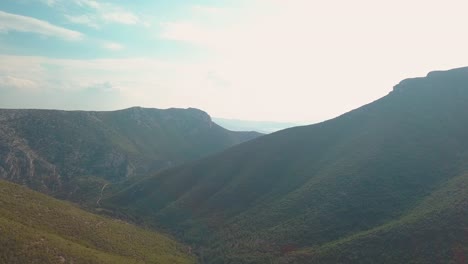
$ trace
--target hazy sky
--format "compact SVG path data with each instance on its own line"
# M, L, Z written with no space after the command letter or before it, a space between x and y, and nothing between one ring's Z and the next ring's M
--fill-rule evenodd
M17 108L43 108L108 110L136 106L163 108L174 107L195 107L205 110L213 116L251 120L285 121L300 123L310 123L330 118L386 95L401 79L423 75L432 70L441 70L468 65L468 36L466 28L468 24L468 1L464 0L401 0L387 1L365 0L318 1L312 0L125 0L118 1L67 0L0 0L0 107Z

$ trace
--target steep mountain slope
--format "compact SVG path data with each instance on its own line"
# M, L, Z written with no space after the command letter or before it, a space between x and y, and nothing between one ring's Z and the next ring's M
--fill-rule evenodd
M468 174L466 173L450 180L412 210L400 218L375 228L361 232L315 248L303 249L285 257L284 262L288 262L341 263L375 263L377 259L379 263L451 263L458 264L467 263L468 249L467 239L468 199Z
M204 112L196 109L147 109L137 107L118 111L102 112L40 110L0 110L0 178L26 185L34 189L64 198L80 199L90 194L97 195L104 184L118 182L182 163L186 161L197 159L258 136L258 133L244 132L232 132L224 129L212 122L210 116Z
M68 203L59 201L21 186L0 180L0 263L16 264L33 263L113 263L160 263L195 263L195 259L187 254L186 248L163 235L136 227L127 223L94 215L81 210Z
M287 129L232 148L220 154L190 164L165 171L142 181L106 201L108 206L123 211L139 220L161 225L188 242L199 246L210 263L267 263L271 261L290 261L294 263L310 263L310 252L319 249L318 263L362 263L378 263L383 254L388 255L385 263L426 263L431 257L446 258L447 263L457 263L447 252L454 247L460 247L460 254L466 254L468 219L466 215L466 174L468 167L468 67L444 72L432 72L427 77L404 80L388 95L374 102L329 121L314 125ZM400 246L406 230L417 235L416 246L425 238L441 237L436 247L410 254L413 249ZM454 196L432 199L439 210L421 209L427 200L441 192L448 196L453 194L443 189L458 177L462 180ZM354 250L358 260L328 253L347 248ZM462 201L451 209L446 207L444 202L451 199ZM392 236L389 241L374 237L375 233ZM354 242L374 246L368 251ZM295 258L295 253L309 258ZM433 219L434 229L427 228ZM427 212L428 221L422 212ZM425 241L421 248L430 243Z

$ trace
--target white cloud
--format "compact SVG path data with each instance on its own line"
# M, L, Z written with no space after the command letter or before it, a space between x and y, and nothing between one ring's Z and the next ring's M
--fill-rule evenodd
M183 21L179 22L167 22L161 23L162 31L160 37L165 39L181 41L188 42L199 45L203 45L212 48L219 46L220 42L226 41L226 39L221 38L221 35L226 38L226 34L221 32L217 32L212 29L198 25L195 23Z
M216 110L240 101L237 88L231 87L224 74L216 71L211 65L199 63L173 63L152 59L143 58L111 59L75 60L65 59L55 59L40 57L0 55L0 75L7 75L30 80L38 85L38 97L31 101L33 105L23 105L20 99L15 107L33 107L71 109L106 110L122 108L137 105L148 107L166 108L173 107L198 107L214 114L224 114ZM47 96L57 98L64 95L82 94L92 88L96 91L96 87L104 88L98 90L107 92L96 94L95 101L106 100L106 105L97 103L89 104L88 99L76 97L72 105L67 101L55 100L52 106ZM106 96L110 94L120 94L117 99L111 99ZM8 97L2 97L0 102L8 102ZM22 98L21 94L15 98Z
M206 14L213 15L219 15L224 13L228 10L225 8L216 7L199 5L195 5L191 7L192 11L196 13Z
M232 118L258 120L320 121L332 117L369 102L388 93L396 83L405 78L424 75L431 70L452 68L466 65L468 58L468 37L462 34L468 21L465 11L468 7L467 1L458 0L437 1L429 0L379 2L368 0L344 1L276 0L249 0L246 7L222 8L203 6L187 7L193 13L184 13L182 18L170 20L160 24L161 30L160 38L196 45L197 49L178 50L187 54L188 50L204 51L189 57L193 60L202 59L193 63L169 63L156 60L139 58L106 60L58 60L36 57L0 57L0 75L30 80L43 89L80 90L105 84L106 89L118 90L122 96L121 101L114 103L114 108L136 105L156 107L199 107L216 116ZM99 1L99 7L88 6L87 10L99 24L115 23L119 20L133 23L135 18L115 15L110 21L103 21L102 14L128 10ZM183 60L167 56L167 61ZM99 41L98 45L109 45Z
M383 3L367 0L348 1L270 0L250 1L248 7L222 10L222 16L217 16L213 24L212 12L204 18L200 18L200 7L193 8L197 15L171 20L161 24L161 38L189 43L204 49L212 54L211 58L205 60L215 72L231 85L223 90L226 95L212 96L224 104L215 107L218 116L222 116L261 120L275 117L281 120L301 121L306 120L318 121L335 116L386 95L401 79L413 76L421 76L432 70L452 68L467 65L468 55L465 51L468 44L468 37L460 33L468 22L468 17L463 13L468 7L467 1L452 0L448 2L415 0L410 2L397 1ZM238 109L242 101L242 110Z
M110 12L103 12L101 15L103 20L107 22L125 24L129 25L133 25L139 23L140 19L134 14L126 11L114 11Z
M59 59L31 56L16 56L0 55L0 76L13 76L17 79L26 79L36 84L39 90L45 95L55 91L62 93L66 92L73 93L91 88L100 87L105 84L106 91L115 90L122 94L123 101L114 102L113 108L118 108L137 105L156 107L170 107L175 106L187 107L194 104L190 100L202 95L207 98L206 91L201 90L197 92L190 88L206 87L207 79L200 76L205 76L207 71L203 65L193 64L169 63L153 59L138 58L120 59L103 59L81 60ZM181 101L177 105L173 102L183 94L187 96L185 102ZM4 83L14 83L13 79L3 80ZM37 99L37 104L48 102ZM67 104L59 107L67 109ZM102 109L99 105L91 107ZM82 106L86 106L86 102L81 102ZM185 78L180 78L181 74Z
M38 87L37 83L33 81L27 79L15 77L13 76L0 76L0 88L14 89L18 89L23 91L27 91L36 90Z
M68 21L72 22L70 23L86 25L93 28L99 28L99 26L97 22L96 21L96 17L92 15L91 15L83 14L85 15L81 15L75 16L65 15Z
M95 28L100 28L104 24L109 24L116 23L116 24L133 25L139 24L149 27L149 22L145 21L138 15L116 4L108 2L100 2L92 0L72 0L74 4L80 7L86 11L86 13L70 14L65 15L68 21L76 24L80 24ZM65 0L45 0L49 6L53 6L62 1L62 6L65 6Z
M50 6L54 6L57 2L57 0L43 0L46 4Z
M92 8L97 9L101 8L101 4L96 1L90 0L77 0L73 1L78 5L80 6L84 6ZM55 1L60 1L58 0L52 0Z
M114 51L119 51L124 49L124 46L118 43L114 43L110 42L112 43L106 43L102 46L106 49Z
M13 31L24 32L28 32L50 37L56 37L71 41L75 41L83 39L84 35L82 33L57 26L53 25L46 21L41 20L30 17L7 13L0 10L0 32L8 32Z

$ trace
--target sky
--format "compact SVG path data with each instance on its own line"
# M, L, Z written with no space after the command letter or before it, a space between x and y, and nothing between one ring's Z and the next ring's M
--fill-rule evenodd
M468 66L468 35L466 31L468 0L397 0L393 1L365 0L331 0L327 1L305 0L113 0L1 0L0 5L0 108L39 108L77 110L113 110L136 106L161 108L180 107L193 107L201 109L213 116L233 119L309 123L314 123L331 118L375 100L389 93L402 79L426 75L429 71Z

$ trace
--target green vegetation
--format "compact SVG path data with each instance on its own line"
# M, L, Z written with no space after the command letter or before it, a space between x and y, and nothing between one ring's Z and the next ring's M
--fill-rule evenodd
M466 231L468 218L468 174L464 174L451 180L427 198L407 214L400 218L375 228L361 232L315 248L302 249L287 256L289 262L306 262L312 260L318 263L373 263L377 260L382 263L451 263L455 264L466 263L468 252L467 235Z
M194 258L187 255L186 247L175 242L166 236L150 231L142 229L121 221L113 220L83 211L66 202L59 201L21 186L0 180L0 263L16 264L33 263L107 263L111 264L120 263L162 263L195 263Z
M125 214L134 219L167 229L187 243L192 244L203 261L209 263L432 263L431 258L446 263L458 263L467 257L468 238L466 231L468 227L466 174L468 170L468 124L466 116L468 112L468 68L431 73L425 78L409 79L400 83L388 96L332 120L315 125L288 129L250 141L199 161L164 171L138 182L104 202L118 214Z
M153 172L212 154L261 135L253 132L234 132L224 129L212 122L210 116L204 112L196 109L147 109L137 107L118 111L100 112L41 110L0 110L0 178L28 186L33 189L64 199L68 199L77 202L95 204L105 183L119 183L126 180L133 180Z

